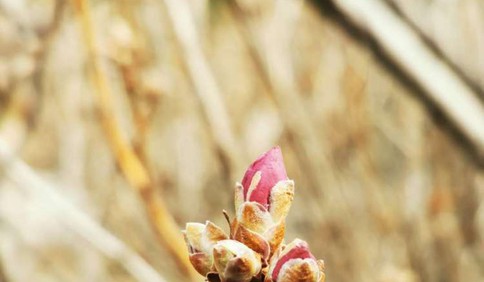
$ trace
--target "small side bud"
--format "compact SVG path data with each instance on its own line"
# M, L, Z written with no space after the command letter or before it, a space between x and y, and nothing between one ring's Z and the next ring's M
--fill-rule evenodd
M324 263L322 260L316 260L309 250L308 244L304 241L299 239L295 239L282 250L271 262L268 273L265 279L265 282L290 282L294 281L305 282L325 282Z
M220 277L221 281L230 282L247 282L251 281L253 277L259 273L261 269L261 259L259 255L243 244L234 240L222 240L215 245L213 249L214 265Z
M212 253L213 247L218 241L227 239L228 237L223 231L223 230L208 220L205 225L200 223L186 223L186 229L182 231L189 251L189 259L193 266L201 275L205 276L213 270L213 255Z

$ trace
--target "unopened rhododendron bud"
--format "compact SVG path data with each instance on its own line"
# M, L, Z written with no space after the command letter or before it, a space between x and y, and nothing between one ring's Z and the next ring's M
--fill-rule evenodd
M258 202L266 208L270 207L270 200L269 200L271 191L276 184L280 181L287 180L287 175L281 151L279 147L274 147L265 153L252 163L246 171L242 180L243 194L244 201Z
M186 223L186 229L182 231L189 250L189 255L190 261L195 269L202 275L205 276L210 272L214 270L213 261L213 248L216 243L222 240L228 239L228 237L223 230L208 220L205 225L200 223Z
M221 240L213 247L214 264L220 279L223 282L250 282L254 276L258 275L261 270L261 259L259 255L243 244L234 240Z
M324 263L322 260L316 260L314 256L312 255L306 242L299 239L295 239L276 254L271 261L268 272L265 279L265 282L292 282L296 281L301 282L325 282Z
M252 163L246 171L241 183L237 183L235 191L235 219L231 221L227 212L223 211L230 225L230 239L219 227L208 221L204 224L196 223L188 223L183 233L189 250L189 257L194 268L210 282L324 282L325 278L323 261L315 259L309 250L307 243L301 240L297 239L287 245L283 244L285 229L285 220L293 200L294 192L294 182L288 178L284 165L282 154L279 147L274 147L265 153Z
M233 234L235 239L245 244L262 255L263 259L268 259L271 254L275 252L282 242L285 230L285 219L293 199L294 189L294 181L288 180L281 151L279 147L275 147L265 153L249 166L244 176L241 184L237 184L235 194L236 218L233 223Z

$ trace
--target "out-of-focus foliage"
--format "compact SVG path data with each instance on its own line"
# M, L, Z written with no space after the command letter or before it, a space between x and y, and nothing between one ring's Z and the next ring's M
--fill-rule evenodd
M230 161L220 147L207 114L207 102L194 85L194 77L186 62L191 60L182 47L163 0L122 0L116 1L91 1L98 56L108 74L115 113L125 135L146 160L158 190L181 229L184 222L211 219L221 227L226 223L220 210L233 205L234 181L240 181L246 165L259 154L278 143L282 148L289 177L295 180L296 190L292 211L287 220L287 238L305 238L315 256L325 260L327 281L376 281L427 282L482 281L484 277L484 176L482 168L439 116L421 102L410 87L377 58L371 46L352 37L338 23L306 2L284 1L292 4L273 7L269 1L240 1L243 9L236 11L225 1L188 1L200 40L198 48L203 51L220 91L237 145L233 147L235 162ZM138 194L130 188L117 165L101 125L92 73L78 17L69 1L39 0L1 0L0 5L0 136L15 147L19 155L43 177L62 188L61 193L134 249L170 281L183 281L174 262L157 240ZM7 180L0 177L0 282L3 274L6 281L134 281L118 263L105 258L89 244L58 224L37 199L20 191ZM393 1L467 76L481 84L484 71L484 8L480 0L452 1Z

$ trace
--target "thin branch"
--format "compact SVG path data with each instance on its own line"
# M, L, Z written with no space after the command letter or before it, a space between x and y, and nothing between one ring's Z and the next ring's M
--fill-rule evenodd
M183 58L192 80L210 126L215 141L223 154L228 160L231 166L231 173L238 171L242 166L245 160L242 154L242 148L236 138L231 126L231 118L226 109L221 91L202 49L194 20L186 0L164 0L175 34L184 54Z
M112 94L108 85L107 77L102 67L96 51L96 42L89 5L87 0L73 0L79 17L81 22L86 44L93 68L93 78L95 83L97 102L100 112L101 121L106 133L109 145L113 151L122 172L131 186L138 191L143 200L151 222L160 241L172 255L183 274L190 279L196 281L199 276L195 271L189 261L185 245L177 224L167 208L164 202L157 193L155 183L150 177L147 169L134 151L130 143L126 141L118 124L115 117L113 107Z
M445 64L433 53L408 25L403 22L391 9L380 0L355 1L349 0L332 0L338 9L360 27L366 30L377 42L400 69L417 82L431 101L448 116L462 134L472 143L480 157L484 157L484 106L470 88Z
M6 282L10 281L8 280L4 270L3 264L1 260L0 261L0 282Z
M132 141L134 151L142 162L147 166L147 138L153 115L159 105L158 100L159 97L150 92L142 85L141 74L148 64L154 60L153 56L147 49L147 44L144 30L137 20L135 13L136 7L134 2L129 0L119 1L118 6L119 12L123 17L128 25L132 33L132 37L128 44L124 44L118 47L123 48L123 52L129 55L130 60L116 60L119 71L122 76L129 103L136 132ZM149 103L146 99L150 96Z
M31 110L29 105L30 97L26 97L26 95L16 95L10 100L8 105L3 114L0 121L0 139L2 139L12 147L10 147L15 153L19 150L24 143L28 132L28 122L30 115Z
M51 211L60 222L72 231L76 233L94 246L105 255L110 258L117 261L126 268L129 273L139 281L152 282L165 282L166 280L162 277L145 261L116 237L110 233L93 220L58 193L56 188L39 177L29 166L19 159L14 156L11 150L4 140L0 140L0 166L4 171L4 175L20 188L39 199L45 209Z

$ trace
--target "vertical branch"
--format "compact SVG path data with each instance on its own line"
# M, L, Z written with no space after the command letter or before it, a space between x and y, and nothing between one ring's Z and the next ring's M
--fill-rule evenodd
M134 151L130 144L124 138L115 117L113 108L112 95L108 86L107 79L96 53L96 43L88 1L89 0L74 0L75 7L82 25L82 30L85 38L85 42L93 68L92 74L96 90L97 104L99 108L102 125L106 133L108 142L115 156L121 170L130 185L137 190L143 200L151 222L160 241L172 255L183 274L188 278L195 281L199 275L193 269L188 259L185 245L178 227L174 219L168 210L165 203L157 193L153 179L151 179L147 169Z
M143 87L140 74L143 70L153 59L146 48L147 45L141 25L138 22L134 13L135 7L133 1L128 0L119 1L118 8L120 13L123 17L132 32L132 37L128 44L120 46L123 50L122 52L130 58L126 60L116 60L118 68L123 78L136 131L132 141L134 150L146 167L147 160L146 140L151 118L157 107L159 105L156 94L150 93ZM149 97L149 103L146 101Z
M231 126L231 118L224 104L222 93L206 58L202 50L199 38L195 24L186 0L164 0L167 11L173 26L174 32L178 40L184 54L183 58L192 80L210 126L214 139L223 155L229 161L231 173L237 172L241 168L243 159L242 148L236 138Z
M0 259L0 282L8 282L8 279L7 278L4 270L2 261Z

